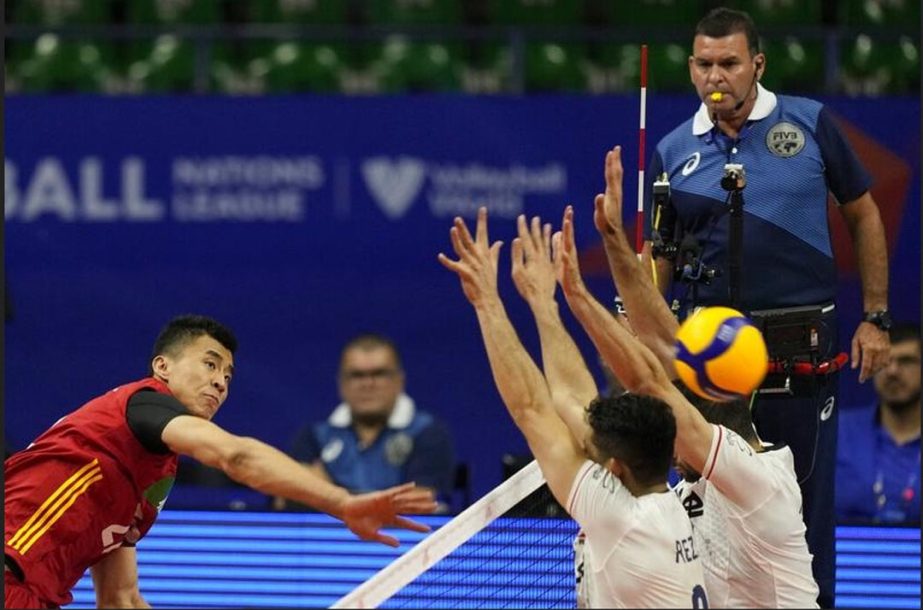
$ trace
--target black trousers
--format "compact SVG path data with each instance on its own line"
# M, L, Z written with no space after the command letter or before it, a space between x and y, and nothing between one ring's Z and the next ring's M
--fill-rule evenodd
M834 494L838 420L837 388L839 374L797 378L796 396L759 394L753 409L753 421L761 439L768 442L789 445L794 455L794 463L803 501L803 518L806 525L807 544L813 556L813 573L819 587L818 602L821 608L833 608L835 599L835 515ZM824 316L825 330L821 338L822 358L832 358L838 351L835 314L831 312Z

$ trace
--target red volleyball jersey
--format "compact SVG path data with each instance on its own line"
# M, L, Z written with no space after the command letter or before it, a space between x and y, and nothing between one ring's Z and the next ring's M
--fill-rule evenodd
M130 528L136 527L143 537L152 525L164 503L175 478L177 459L176 453L154 454L144 448L131 431L125 418L128 398L145 387L169 395L169 388L157 379L147 378L112 389L59 420L24 450L11 456L4 464L5 551L23 570L26 585L41 598L58 605L68 605L72 599L70 591L87 569L109 552L121 546Z

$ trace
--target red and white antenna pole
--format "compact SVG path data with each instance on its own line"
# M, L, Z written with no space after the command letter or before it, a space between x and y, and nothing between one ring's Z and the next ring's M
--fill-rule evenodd
M638 182L637 216L636 223L636 250L640 259L643 247L644 207L643 200L645 179L645 155L646 104L648 63L647 58L647 45L642 43L640 58L640 104L639 125Z

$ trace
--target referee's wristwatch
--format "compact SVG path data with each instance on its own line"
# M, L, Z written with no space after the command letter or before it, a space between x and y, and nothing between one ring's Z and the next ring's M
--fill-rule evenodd
M892 326L892 318L890 312L886 309L877 311L869 312L864 313L863 321L868 322L876 326L881 330L886 332L890 330Z

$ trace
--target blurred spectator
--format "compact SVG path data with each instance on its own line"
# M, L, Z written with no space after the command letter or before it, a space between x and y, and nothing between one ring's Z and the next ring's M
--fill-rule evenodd
M878 399L877 403L861 408L844 410L840 415L839 450L837 465L836 500L837 517L842 521L869 521L879 523L920 523L920 514L921 355L920 331L916 325L904 323L893 326L890 332L892 345L890 363L873 377Z
M453 443L447 428L430 413L417 408L414 402L404 391L405 377L397 347L390 339L374 334L365 334L348 341L342 352L338 382L341 402L325 421L307 424L296 436L291 455L329 480L350 490L372 491L411 481L436 491L444 508L454 485L455 463ZM293 507L276 499L276 508Z

